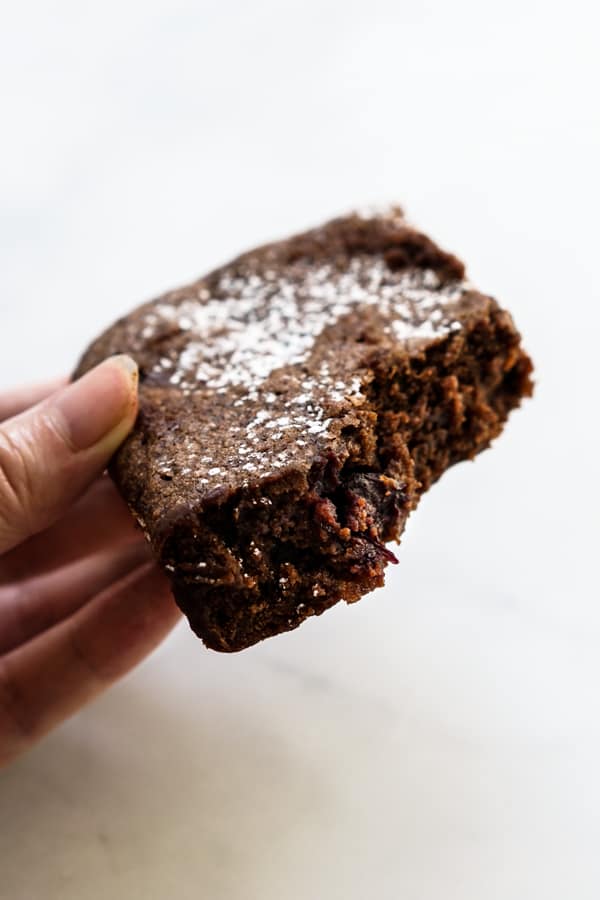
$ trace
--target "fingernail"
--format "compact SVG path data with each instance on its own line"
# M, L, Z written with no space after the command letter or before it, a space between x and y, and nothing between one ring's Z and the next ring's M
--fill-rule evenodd
M137 407L138 366L128 355L116 355L104 361L61 392L52 403L58 411L67 430L71 446L79 451L88 449L109 437L116 448L133 424Z

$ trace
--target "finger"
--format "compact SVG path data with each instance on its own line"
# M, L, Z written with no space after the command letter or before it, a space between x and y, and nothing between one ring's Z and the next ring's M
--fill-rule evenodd
M0 587L0 654L5 653L47 630L73 613L94 596L145 562L150 561L150 550L145 540L140 537L136 543L126 545L118 551L106 551L64 567L48 575L41 576L19 583Z
M62 377L41 383L14 388L0 394L0 422L17 415L37 404L66 384L66 379Z
M163 639L181 615L171 597L168 582L153 564L147 564L99 595L66 620L0 659L0 764L7 762L62 720L69 716L137 664Z
M108 476L101 476L61 519L49 528L24 542L0 557L0 585L27 578L64 566L78 559L111 547L139 540L141 532L127 507Z
M132 426L137 412L137 366L128 356L117 356L106 360L75 383L54 394L40 404L0 425L0 553L5 552L55 522L99 475Z

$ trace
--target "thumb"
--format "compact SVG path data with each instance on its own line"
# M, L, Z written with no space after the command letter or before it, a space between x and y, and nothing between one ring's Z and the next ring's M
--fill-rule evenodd
M129 356L121 355L109 358L74 383L55 393L38 405L0 425L0 553L5 552L56 521L102 471L133 425L137 411L137 365Z

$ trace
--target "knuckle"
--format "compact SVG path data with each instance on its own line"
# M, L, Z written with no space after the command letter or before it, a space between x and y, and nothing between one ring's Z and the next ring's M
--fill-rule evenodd
M0 519L6 520L10 525L10 519L17 513L27 516L30 510L31 502L34 496L34 487L32 481L32 472L31 457L27 442L14 437L9 430L0 428Z
M0 553L11 546L16 539L20 540L46 526L60 490L68 481L69 465L72 457L68 446L57 424L50 415L41 411L32 418L15 426L0 426Z
M75 622L71 620L67 633L68 642L70 653L73 659L83 671L88 682L100 689L106 686L110 680L107 674L103 671L101 667L97 666L90 650L85 647Z

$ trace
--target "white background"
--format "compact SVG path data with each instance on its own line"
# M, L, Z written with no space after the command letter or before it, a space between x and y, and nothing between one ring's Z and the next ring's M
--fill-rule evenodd
M135 673L0 776L0 896L9 900L208 898L212 900L497 900L596 900L600 893L600 610L598 584L598 457L599 202L598 21L592 0L487 3L473 0L256 0L5 3L0 21L0 386L67 371L94 333L136 303L200 274L247 246L303 228L357 204L400 200L419 224L468 261L471 278L511 308L537 366L537 396L514 416L493 450L445 475L411 520L387 586L353 607L339 607L299 630L232 657L207 652L184 625Z

